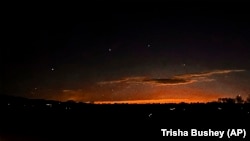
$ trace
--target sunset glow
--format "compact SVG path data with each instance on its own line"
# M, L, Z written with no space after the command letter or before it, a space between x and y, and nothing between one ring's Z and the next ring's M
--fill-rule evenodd
M3 57L6 61L3 65L4 69L2 93L5 94L33 98L64 101L72 100L78 102L105 103L145 103L186 102L203 102L214 101L222 97L234 97L238 95L245 97L250 93L249 40L247 33L249 27L245 20L245 16L240 17L242 13L229 16L230 12L222 12L211 9L203 10L200 14L197 10L185 9L166 9L166 12L148 11L151 15L140 11L132 13L113 11L101 16L95 15L94 20L85 15L82 21L76 21L68 20L69 23L48 20L48 25L39 22L30 25L23 22L20 29L13 29L13 40L9 46L4 49Z
M62 101L73 100L79 102L89 102L97 104L102 104L125 103L132 104L136 103L140 104L145 103L175 103L184 102L188 103L193 102L205 102L216 101L220 97L235 97L236 94L240 94L244 95L245 92L229 83L225 83L230 76L238 75L242 72L244 74L245 70L217 70L206 72L192 73L180 75L175 75L171 77L163 78L165 77L154 79L156 78L142 77L128 77L114 80L98 82L87 87L80 89L66 89L59 91L50 91L44 99L53 99ZM178 80L174 79L178 77Z
M140 1L137 5L136 1L114 1L110 2L102 0L97 2L85 1L81 4L73 6L67 2L65 7L62 2L55 4L50 3L46 5L21 2L25 5L13 3L3 6L2 27L3 39L0 51L1 57L0 104L0 141L72 141L76 140L83 141L88 139L95 140L108 140L112 139L121 140L127 137L133 140L136 136L141 140L157 140L162 137L165 141L197 139L202 141L207 138L212 141L222 139L249 140L250 134L249 126L250 116L250 17L250 9L247 3L238 5L236 1L219 2L178 0L164 1Z
M209 100L207 101L198 100L182 99L153 99L151 100L135 100L119 101L96 101L92 103L95 104L159 104L174 103L183 103L181 102L188 103L195 103L200 102L202 103L209 102Z

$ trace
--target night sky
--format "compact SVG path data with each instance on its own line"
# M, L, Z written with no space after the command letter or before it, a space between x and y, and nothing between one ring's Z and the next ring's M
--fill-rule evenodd
M250 93L250 22L247 10L243 9L203 7L169 7L171 6L158 8L153 7L135 8L113 6L87 8L88 5L78 11L64 9L49 11L42 9L32 11L23 9L17 10L8 17L6 29L7 44L1 44L1 64L2 68L1 85L1 94L20 96L30 98L40 98L66 101L71 100L86 102L92 101L101 102L135 102L139 103L152 102L203 102L215 100L220 97L234 97L239 94L245 97Z

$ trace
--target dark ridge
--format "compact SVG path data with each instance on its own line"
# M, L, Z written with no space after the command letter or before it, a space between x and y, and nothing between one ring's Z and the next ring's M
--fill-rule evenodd
M0 100L1 117L0 124L0 136L7 138L13 137L22 138L34 138L37 140L64 140L84 139L88 137L95 138L100 136L103 137L114 137L114 135L124 137L161 137L163 133L159 130L163 128L172 129L181 129L189 130L194 128L201 129L212 129L225 130L229 128L237 128L249 130L248 123L250 119L250 103L242 103L238 104L234 103L222 103L218 102L202 103L197 103L189 104L185 103L175 104L97 104L77 103L73 101L62 102L50 100L36 99L28 99L26 98L1 95Z

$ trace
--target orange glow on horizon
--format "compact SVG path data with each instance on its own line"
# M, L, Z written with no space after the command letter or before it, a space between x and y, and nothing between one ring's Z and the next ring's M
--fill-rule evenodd
M197 102L201 103L210 102L205 100L204 101L200 101L188 99L153 99L151 100L132 100L116 101L96 101L92 103L95 104L158 104L173 103L183 103L181 102L188 103L197 103Z
M113 104L117 103L117 104L121 103L132 104L146 104L161 103L159 104L168 103L182 103L180 102L189 103L198 103L196 102L204 103L214 101L226 94L221 93L217 93L209 91L205 91L200 89L191 88L177 89L168 88L170 89L155 89L150 91L150 90L145 92L141 91L133 94L127 93L112 97L110 93L103 91L102 94L105 97L101 97L100 98L99 93L94 93L88 92L88 94L84 94L84 92L80 91L71 92L63 93L65 94L58 97L48 98L45 99L52 99L61 101L65 101L72 100L77 102L81 102L99 104ZM126 95L130 95L130 97L126 97Z
M121 103L134 104L148 104L161 103L159 104L168 103L182 103L180 102L189 103L204 103L213 101L217 101L221 97L228 97L233 95L225 91L219 91L211 84L204 87L199 87L193 84L194 85L180 86L154 86L148 85L136 86L128 88L124 86L125 87L112 86L114 87L100 87L96 89L88 89L68 90L64 90L57 95L53 95L53 93L51 93L50 97L46 97L45 99L51 99L61 101L65 101L72 100L78 102L90 103L99 104L113 104L117 103L117 104ZM115 91L111 91L112 88Z

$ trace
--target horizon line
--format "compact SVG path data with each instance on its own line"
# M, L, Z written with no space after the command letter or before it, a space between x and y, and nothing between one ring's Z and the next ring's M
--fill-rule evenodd
M206 103L210 101L208 101L202 100L204 101L198 100L182 99L150 99L148 100L122 100L118 101L120 100L114 101L101 101L85 102L85 103L102 104L160 104L177 103Z

